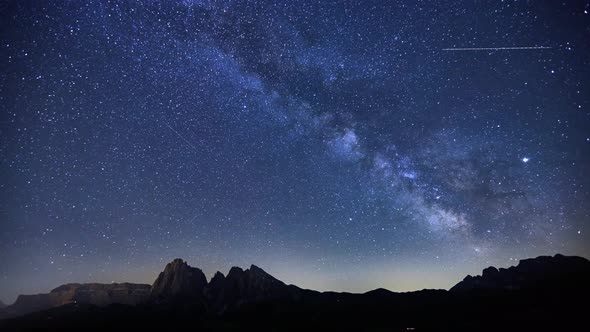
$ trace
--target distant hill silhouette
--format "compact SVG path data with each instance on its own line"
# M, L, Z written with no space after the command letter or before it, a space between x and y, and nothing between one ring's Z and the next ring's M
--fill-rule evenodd
M115 303L131 305L135 305L146 302L150 297L150 292L151 286L146 284L116 283L108 284L90 283L86 284L70 283L57 287L47 294L25 295L19 295L14 304L4 307L0 313L0 318L5 317L11 317L48 309L72 303L81 303L99 306L106 306Z
M554 288L558 289L570 287L571 283L575 284L584 282L583 276L588 276L590 273L590 265L586 259L580 257L570 256L565 256L558 254L552 257L550 256L542 256L532 259L527 259L521 260L517 266L513 266L507 269L503 268L498 269L494 267L489 267L483 270L482 275L473 277L469 276L450 289L452 291L468 291L479 290L492 291L525 289L544 288Z
M130 330L158 328L164 330L189 326L195 329L299 330L304 329L399 331L417 330L512 331L566 330L585 325L586 302L590 293L590 261L580 257L557 255L521 260L517 266L506 269L485 268L481 276L468 276L449 290L425 290L397 294L381 288L362 294L312 291L285 284L255 265L245 270L233 266L226 277L218 271L208 283L201 269L191 267L180 258L168 263L152 286L137 284L69 284L58 287L47 294L19 296L15 303L0 310L5 319L0 321L0 330L9 331L36 329L55 330Z

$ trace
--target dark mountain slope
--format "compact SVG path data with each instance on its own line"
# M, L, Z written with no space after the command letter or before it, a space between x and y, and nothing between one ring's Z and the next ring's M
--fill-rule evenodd
M585 281L582 277L590 275L590 265L586 259L574 256L565 256L558 254L552 257L550 256L540 256L536 258L521 260L517 266L513 266L506 269L502 268L489 267L483 270L481 276L468 276L452 288L451 291L470 291L474 290L485 291L516 290L523 289L546 288L561 289L576 285Z

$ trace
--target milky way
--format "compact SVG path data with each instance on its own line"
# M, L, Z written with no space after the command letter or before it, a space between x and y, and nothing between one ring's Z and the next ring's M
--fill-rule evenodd
M468 273L474 274L489 265L508 266L520 258L559 252L590 257L589 233L590 77L590 6L582 1L538 2L491 1L483 3L398 1L154 1L123 2L11 1L1 5L1 150L0 299L9 303L20 293L43 292L64 282L152 281L167 261L179 256L211 275L218 269L225 273L231 266L255 264L288 283L321 290L363 291L379 287L400 290L449 287ZM507 45L532 45L537 49L505 50ZM477 48L479 52L448 52L452 50Z

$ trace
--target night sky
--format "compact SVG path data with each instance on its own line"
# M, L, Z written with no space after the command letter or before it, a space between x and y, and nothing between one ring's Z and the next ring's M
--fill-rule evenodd
M590 257L590 4L586 1L177 1L18 1L0 3L0 300L10 303L21 293L45 292L65 282L152 282L167 262L178 256L203 269L209 278L217 270L227 273L230 267L256 264L283 281L318 290L363 291L381 287L396 291L448 287L489 265L510 266L522 258L558 252ZM536 49L442 50L446 48L501 48L505 47L545 47Z

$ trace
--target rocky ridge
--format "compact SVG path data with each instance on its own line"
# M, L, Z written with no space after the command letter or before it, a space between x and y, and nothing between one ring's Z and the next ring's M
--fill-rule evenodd
M555 256L541 256L534 258L520 260L518 265L507 268L502 268L498 269L492 266L485 268L480 276L473 276L469 275L449 290L453 292L461 292L477 290L482 291L514 290L527 289L531 289L549 286L553 288L563 288L583 282L580 278L590 275L590 262L584 258L575 256L565 256L557 253Z
M311 303L331 305L335 303L355 303L359 301L368 304L382 301L386 302L410 296L415 300L422 297L439 298L448 294L470 294L481 291L494 292L517 291L538 288L546 290L562 290L566 287L574 287L586 284L586 280L590 275L590 261L580 257L558 255L552 256L540 256L536 258L521 260L517 266L502 268L489 267L484 269L481 276L468 276L448 291L422 291L406 293L394 293L383 289L379 289L362 294L355 294L328 292L323 293L302 289L293 285L287 285L253 264L246 271L238 267L232 267L226 276L218 271L209 282L201 270L190 266L180 258L168 263L152 285L123 283L119 284L66 284L53 289L49 294L25 295L19 296L15 303L0 310L0 317L11 317L71 304L92 305L102 307L112 304L143 305L150 307L168 304L188 306L196 313L206 313L216 315L233 312L251 304L270 303Z

